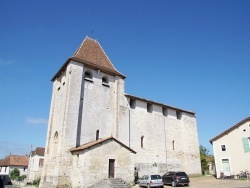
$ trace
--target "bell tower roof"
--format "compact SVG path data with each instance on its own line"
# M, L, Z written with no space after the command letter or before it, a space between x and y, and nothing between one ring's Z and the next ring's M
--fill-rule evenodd
M116 70L116 69L111 62L101 46L97 40L92 39L87 36L83 41L76 51L73 55L73 56L69 58L63 66L58 72L52 79L53 81L57 75L65 66L71 60L73 60L95 69L98 69L109 74L121 76L123 79L127 77Z

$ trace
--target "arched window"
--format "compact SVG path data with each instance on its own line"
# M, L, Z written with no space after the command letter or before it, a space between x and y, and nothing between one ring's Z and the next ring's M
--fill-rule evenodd
M85 70L84 79L87 80L92 80L93 76L92 77L92 72L88 70L86 72Z
M100 139L99 138L99 130L97 130L96 133L96 140Z
M103 76L102 79L102 85L108 86L109 84L108 77L107 76Z
M143 142L144 136L141 136L141 148L143 148Z

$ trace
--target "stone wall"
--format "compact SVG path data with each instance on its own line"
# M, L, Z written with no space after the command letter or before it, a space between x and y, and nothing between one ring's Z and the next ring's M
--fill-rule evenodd
M139 176L147 173L158 173L162 175L169 170L184 170L190 174L201 174L200 164L198 136L197 132L196 119L193 113L181 111L182 116L179 120L176 115L177 109L170 107L166 109L166 113L162 112L163 105L153 103L151 112L147 112L147 104L151 101L143 100L136 100L136 105L134 109L130 107L130 98L124 95L124 87L125 81L118 76L109 75L99 70L89 68L77 62L72 61L62 70L61 75L54 80L49 123L47 135L44 168L40 187L68 187L81 185L84 182L92 182L96 178L106 178L108 166L108 158L112 158L116 159L116 175L128 182L133 180L133 170L136 166L139 171ZM136 155L132 159L128 150L111 143L105 146L93 148L89 151L72 155L70 149L86 143L95 140L97 131L99 132L99 138L105 138L111 135L124 144L136 151ZM92 75L92 79L88 80L84 79L85 71L90 71ZM104 85L101 81L104 76L108 79L108 85Z
M87 187L89 187L101 181L101 180L109 178L108 175L109 163L109 159L115 159L115 178L119 178L123 179L126 183L131 184L133 180L134 164L134 153L124 147L116 142L111 140L110 140L102 144L97 145L83 151L73 153L73 167L71 179L73 183L72 187L80 187L84 184Z

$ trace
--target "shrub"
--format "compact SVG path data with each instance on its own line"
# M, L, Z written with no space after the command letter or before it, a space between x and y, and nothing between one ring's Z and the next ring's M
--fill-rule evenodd
M13 180L19 177L20 173L20 171L16 168L15 168L11 171L10 176L10 178Z
M20 176L18 177L18 181L22 181L28 176L25 175Z
M39 186L40 180L40 178L38 179L33 180L32 184L36 186Z

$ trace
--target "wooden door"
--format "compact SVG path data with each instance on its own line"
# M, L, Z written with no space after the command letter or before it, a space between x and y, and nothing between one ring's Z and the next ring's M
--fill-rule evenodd
M114 172L115 168L114 170L115 164L115 160L113 159L109 159L109 178L114 178Z

